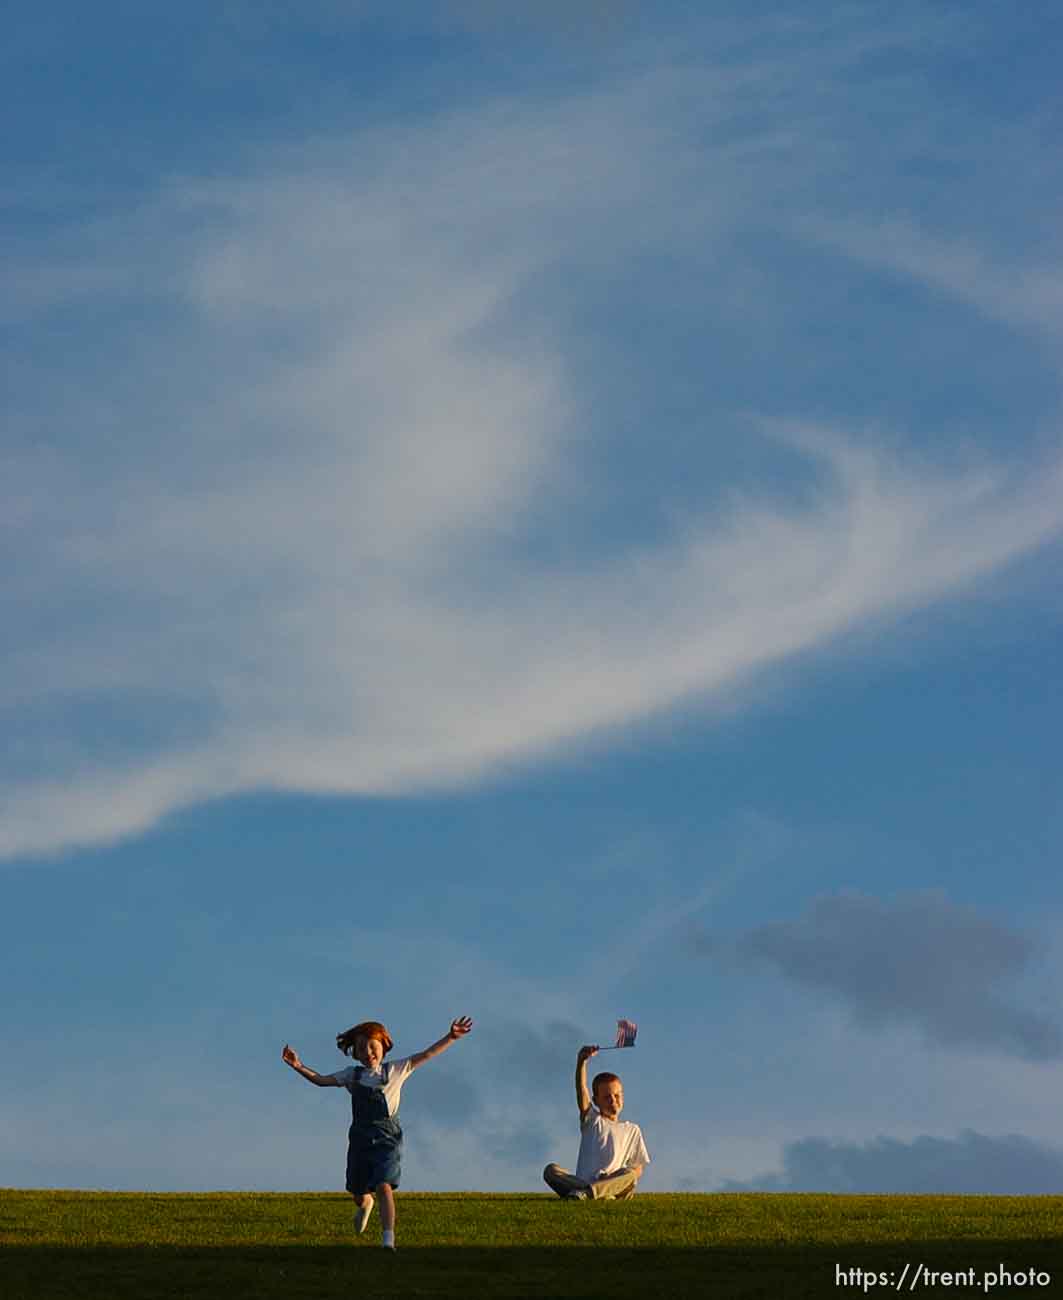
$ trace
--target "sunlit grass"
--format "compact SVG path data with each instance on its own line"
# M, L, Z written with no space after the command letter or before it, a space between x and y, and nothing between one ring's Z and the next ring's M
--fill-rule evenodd
M548 1195L399 1194L398 1252L382 1251L376 1217L363 1237L353 1235L351 1198L335 1194L166 1194L0 1191L0 1294L7 1300L23 1297L277 1297L382 1289L390 1295L581 1296L634 1294L648 1287L661 1295L776 1296L864 1295L864 1285L838 1285L837 1267L900 1277L905 1264L954 1273L974 1268L977 1280L964 1288L984 1295L986 1273L1000 1267L1050 1273L1051 1285L1025 1285L1037 1294L1063 1294L1063 1197L941 1197L774 1195L641 1195L626 1203L562 1202ZM918 1285L918 1295L956 1293L955 1281L947 1288ZM1013 1293L997 1284L995 1295ZM877 1280L872 1290L891 1289Z

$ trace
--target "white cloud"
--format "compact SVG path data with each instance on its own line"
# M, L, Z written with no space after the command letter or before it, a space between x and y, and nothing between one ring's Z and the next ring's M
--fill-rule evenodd
M179 523L167 501L132 534L112 536L103 547L107 581L129 591L110 616L64 646L43 649L53 669L35 689L112 690L124 683L215 698L219 718L210 737L182 752L149 753L99 771L87 739L83 768L67 780L16 784L4 818L3 849L10 853L120 835L191 799L262 785L357 792L393 792L484 775L495 767L727 688L755 669L822 645L859 624L948 595L1058 533L1058 468L1009 492L996 483L937 483L871 467L821 506L802 512L743 506L722 526L710 526L587 574L515 574L511 588L485 595L460 575L463 535L458 529L452 565L437 538L415 567L395 547L396 574L383 573L356 542L361 520L344 521L335 496L320 515L317 489L290 477L287 507L274 509L280 488L232 492L227 512L237 531L232 548L223 547L219 520L226 503L207 504L202 520L191 502ZM143 624L129 629L130 604L145 604ZM246 566L249 598L240 599L240 569ZM158 596L160 588L177 603L172 615ZM436 519L449 514L444 485Z
M780 162L779 134L801 129L795 82L745 129L741 113L764 68L720 68L698 118L713 147L699 151L668 114L695 104L705 69L661 70L625 87L543 105L513 102L424 124L309 142L297 153L280 150L233 180L176 180L132 214L92 227L90 259L75 232L65 253L72 301L27 288L22 311L67 310L86 329L84 362L45 367L46 382L22 387L7 468L8 530L18 558L6 572L3 719L21 743L8 757L0 806L0 854L31 854L121 838L196 800L262 787L380 795L481 779L512 764L541 759L664 711L719 698L760 669L829 645L841 634L954 595L1058 536L1063 522L1063 468L1052 458L1021 473L994 463L947 476L909 457L873 451L866 435L763 422L764 432L802 450L817 490L791 502L775 491L681 511L651 538L580 545L587 482L610 460L610 438L593 424L597 393L565 347L574 312L557 282L558 268L627 266L649 247L730 256L746 219L785 189L800 167ZM706 404L704 443L758 435L725 406ZM811 171L827 155L819 97L803 162ZM701 309L721 328L749 303L713 305ZM120 724L151 699L150 719L125 740ZM557 546L549 560L535 557L543 529ZM690 491L691 470L676 463L670 477ZM552 274L549 309L534 296ZM706 501L719 493L705 465Z
M967 235L951 237L921 229L910 221L895 216L874 222L843 221L820 216L801 223L799 228L811 238L864 263L908 277L976 307L990 319L1058 336L1063 315L1063 271L1055 262L1031 263L1029 255L1010 257L1010 265L991 258Z

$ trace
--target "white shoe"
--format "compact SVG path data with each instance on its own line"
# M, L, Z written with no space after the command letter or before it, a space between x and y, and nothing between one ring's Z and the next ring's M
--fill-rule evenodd
M359 1207L357 1207L354 1221L355 1229L358 1234L364 1233L372 1212L375 1201L371 1197Z

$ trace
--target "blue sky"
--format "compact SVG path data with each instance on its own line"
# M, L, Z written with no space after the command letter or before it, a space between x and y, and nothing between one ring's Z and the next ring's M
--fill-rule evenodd
M1047 5L672 4L360 3L111 4L10 8L0 67L12 110L5 139L4 237L0 827L7 1046L0 1072L0 1156L10 1185L173 1189L342 1187L344 1099L309 1089L278 1060L286 1040L320 1071L340 1067L333 1036L359 1018L383 1018L406 1055L469 1013L476 1031L406 1087L407 1188L535 1189L546 1160L573 1161L572 1058L624 1015L641 1023L637 1049L614 1058L653 1157L647 1189L1059 1191L1063 1183L1060 801L1063 273L1057 13Z

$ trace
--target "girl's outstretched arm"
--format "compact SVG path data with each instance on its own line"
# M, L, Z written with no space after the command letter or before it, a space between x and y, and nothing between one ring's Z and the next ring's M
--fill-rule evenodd
M282 1059L294 1070L310 1082L320 1087L337 1087L341 1086L333 1075L321 1075L304 1065L294 1049L285 1043L282 1053Z
M410 1059L411 1069L415 1069L447 1049L451 1044L471 1031L473 1023L469 1017L463 1016L452 1021L449 1032L442 1038L422 1051L413 1055Z

